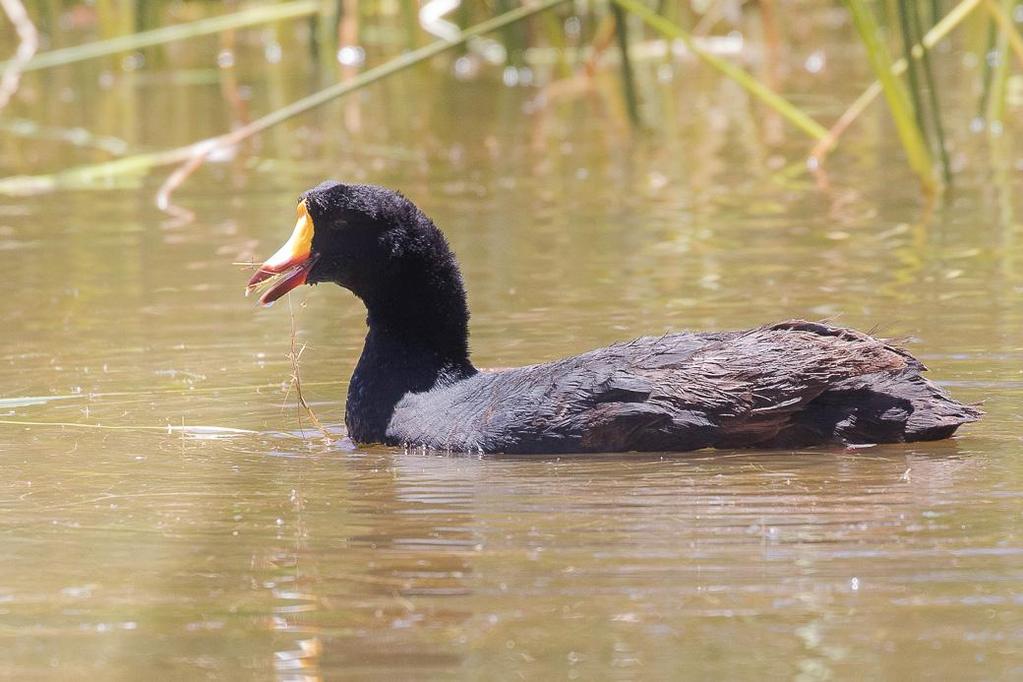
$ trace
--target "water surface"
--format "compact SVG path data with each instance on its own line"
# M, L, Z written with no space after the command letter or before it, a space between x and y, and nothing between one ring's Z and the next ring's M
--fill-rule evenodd
M738 89L696 65L640 64L646 130L630 130L612 70L582 92L504 87L497 72L459 83L441 61L275 129L230 159L203 167L174 197L196 217L185 223L153 207L159 174L100 190L1 200L0 253L7 285L0 303L0 529L5 555L0 567L0 677L59 679L160 677L515 679L1018 679L1023 673L1023 412L1023 288L1018 151L1010 124L1001 145L969 132L974 100L947 103L958 173L954 190L934 207L924 206L880 107L853 128L821 179L799 171L808 143L750 103ZM951 441L860 449L524 458L444 456L324 442L295 405L289 339L293 314L305 395L323 423L341 423L345 388L365 331L361 306L340 288L305 288L267 311L240 296L248 272L231 264L268 256L289 233L297 194L328 176L400 187L444 228L463 264L470 293L474 358L480 366L508 366L553 358L633 336L670 330L742 328L788 317L825 318L903 338L958 399L985 402L986 418ZM22 97L2 115L116 138L136 150L186 143L288 101L318 85L305 53L270 67L239 58L235 76L248 91L246 108L229 107L214 40L169 64L124 73L115 61L26 75ZM837 49L820 75L800 68L826 34L796 39L782 87L823 121L833 120L870 79L855 57ZM43 172L109 157L96 149L7 132L0 137L2 174ZM256 33L239 50L258 57L265 36Z

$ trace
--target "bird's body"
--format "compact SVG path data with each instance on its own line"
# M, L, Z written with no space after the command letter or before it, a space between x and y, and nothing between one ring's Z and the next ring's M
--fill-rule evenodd
M499 371L477 371L468 357L468 310L459 270L443 236L430 220L400 195L380 188L326 183L306 194L303 202L317 228L305 250L281 264L269 261L251 282L284 277L262 300L270 302L297 284L332 280L352 290L367 304L369 333L347 394L346 423L352 440L468 452L545 453L632 451L681 451L709 447L767 447L933 440L950 436L959 425L978 419L979 411L956 401L920 375L925 368L907 352L862 333L825 324L795 320L738 332L680 333L640 338L556 361Z
M356 440L420 446L449 451L521 453L568 453L622 451L679 451L710 447L766 447L932 440L949 436L958 425L975 417L975 411L948 398L940 389L919 375L923 367L906 353L857 332L805 321L792 321L740 332L700 334L682 333L636 339L552 362L500 371L450 374L441 373L427 390L404 392L393 408L381 410L389 415L383 431L360 433L360 415L376 406L373 389L356 374L349 397L348 420Z

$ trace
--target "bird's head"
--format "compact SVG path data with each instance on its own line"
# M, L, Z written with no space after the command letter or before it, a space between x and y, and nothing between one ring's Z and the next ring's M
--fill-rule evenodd
M246 294L263 289L259 302L268 306L299 285L331 281L350 290L365 300L397 278L412 264L453 258L442 235L417 207L397 192L377 186L349 184L327 181L304 193L298 202L296 226L287 242L261 266L248 282Z

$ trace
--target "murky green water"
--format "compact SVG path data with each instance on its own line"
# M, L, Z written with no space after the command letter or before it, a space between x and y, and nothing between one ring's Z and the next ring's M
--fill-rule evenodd
M880 108L850 131L824 182L783 170L806 155L807 142L764 115L736 89L694 64L667 71L641 65L647 132L630 132L612 72L588 90L558 95L499 85L499 74L460 84L440 65L418 70L273 131L235 157L200 170L174 197L197 217L185 225L152 207L157 176L116 189L0 200L0 255L7 287L0 301L0 539L0 676L22 679L230 678L709 679L1015 679L1023 675L1023 270L1018 123L991 149L967 130L975 100L948 104L959 176L945 204L924 209ZM667 457L465 458L323 444L296 409L289 386L289 305L298 330L305 394L323 422L341 422L345 387L365 330L359 304L339 288L306 288L267 311L240 296L248 273L231 263L267 256L290 231L296 194L327 176L399 186L444 227L463 263L470 292L474 355L481 366L505 366L552 358L642 333L751 326L786 317L836 317L845 324L915 339L912 348L959 399L986 402L987 417L952 441L851 451L709 452ZM240 51L237 77L250 99L240 110L227 107L213 62L218 45L200 41L176 72L160 64L130 74L89 64L26 77L21 99L0 116L117 137L136 150L186 143L299 96L318 82L304 55L261 67L259 42ZM818 37L793 46L783 87L822 120L831 121L870 79L839 49L816 77L800 69ZM1 174L39 172L106 158L103 153L9 131L0 135Z

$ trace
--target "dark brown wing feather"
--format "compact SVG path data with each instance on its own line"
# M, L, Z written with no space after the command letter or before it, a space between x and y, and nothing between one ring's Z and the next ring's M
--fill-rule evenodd
M975 420L980 412L954 401L920 375L924 367L906 352L860 332L797 320L741 332L710 334L676 334L638 339L554 362L476 376L430 392L408 396L397 407L388 432L389 440L449 449L506 452L682 451L706 447L775 446L835 442L886 442L945 437L963 423Z

